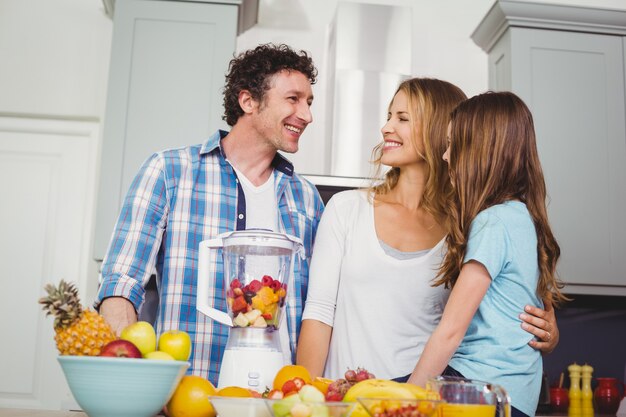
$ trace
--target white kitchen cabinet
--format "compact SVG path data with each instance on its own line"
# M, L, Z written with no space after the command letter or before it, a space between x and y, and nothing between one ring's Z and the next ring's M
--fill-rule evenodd
M550 221L562 250L562 256L558 268L561 277L566 283L566 293L626 295L626 203L626 145L625 58L626 12L498 0L471 37L488 53L490 90L509 90L519 95L531 109L534 118L539 151L548 189Z
M96 122L84 121L0 116L0 188L3 192L3 202L0 206L0 217L3 221L0 236L0 286L4 289L0 294L1 313L0 318L3 340L0 346L0 408L66 409L75 407L75 403L56 358L58 354L54 340L53 317L46 317L37 301L45 293L44 288L47 283L57 284L62 279L76 284L84 304L89 304L87 295L95 292L95 282L89 278L89 258L95 195L95 170L91 169L96 164L100 125Z
M256 11L258 0L197 1L193 2L144 0L105 0L108 11L114 6L114 25L106 111L104 123L94 250L94 259L101 260L105 254L125 193L142 162L155 151L203 142L215 129L227 127L223 120L222 91L229 62L233 58L237 33L257 20L244 17L243 7Z

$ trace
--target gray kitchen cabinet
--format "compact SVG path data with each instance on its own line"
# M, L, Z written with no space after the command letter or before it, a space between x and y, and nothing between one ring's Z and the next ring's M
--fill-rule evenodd
M566 284L565 292L575 294L626 295L626 157L625 54L626 12L622 11L551 5L513 1L497 1L471 37L488 53L489 73L489 89L496 91L509 90L519 95L531 109L534 118L539 151L548 189L550 221L563 252L557 271Z
M107 101L103 132L94 251L94 259L101 260L105 254L125 193L142 162L155 151L203 142L215 129L227 127L223 121L222 90L226 71L235 51L237 34L256 22L257 0L244 0L200 1L104 0L108 12L114 8L113 35Z

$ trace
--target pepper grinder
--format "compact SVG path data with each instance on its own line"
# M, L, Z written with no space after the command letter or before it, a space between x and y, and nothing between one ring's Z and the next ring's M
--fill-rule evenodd
M581 367L582 377L581 401L582 409L582 417L592 417L594 413L593 408L593 393L591 387L591 381L593 369L590 365L586 364Z
M568 415L571 417L581 417L582 410L581 395L580 382L582 367L574 363L568 367L570 381L569 398L570 401L568 411Z

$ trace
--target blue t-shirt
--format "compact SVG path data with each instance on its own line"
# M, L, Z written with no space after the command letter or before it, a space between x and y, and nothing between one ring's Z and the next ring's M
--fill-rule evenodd
M503 204L493 206L479 213L472 222L464 262L474 260L484 265L490 274L492 282L470 324L462 342L450 361L449 365L468 378L485 381L503 386L510 396L512 405L529 416L535 415L541 385L542 369L541 353L527 344L534 337L520 327L521 321L518 317L526 304L543 307L543 303L536 294L539 271L537 257L537 239L534 225L525 204L518 201L509 201Z

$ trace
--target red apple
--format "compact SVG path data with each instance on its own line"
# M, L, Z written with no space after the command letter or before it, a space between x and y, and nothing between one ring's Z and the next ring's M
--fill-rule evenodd
M99 356L110 357L142 358L141 351L131 342L123 339L119 339L108 343L102 348Z

